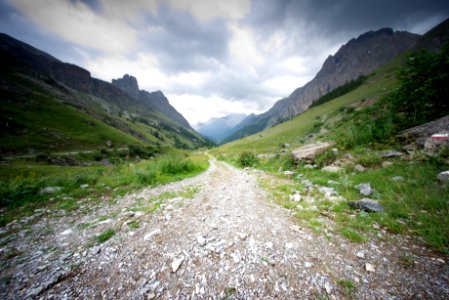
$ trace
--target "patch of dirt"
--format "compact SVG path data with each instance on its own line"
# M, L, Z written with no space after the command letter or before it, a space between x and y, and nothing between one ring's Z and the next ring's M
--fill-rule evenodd
M270 176L253 170L242 171L221 162L211 161L210 170L196 177L128 195L110 203L106 199L94 206L87 203L74 215L43 210L26 220L20 220L1 229L1 268L3 276L0 286L0 299L42 298L48 299L296 299L449 299L449 270L447 262L424 247L414 244L405 236L395 236L362 244L355 244L329 232L326 237L314 234L311 230L299 227L289 211L269 201L267 194L257 183L258 176ZM93 242L96 235L108 228L113 228L117 234L104 243L96 246ZM192 188L198 190L192 199L182 198L182 191ZM405 251L411 254L415 265L407 267L402 256ZM160 207L154 214L147 209L159 198L169 198L159 203ZM179 192L171 197L164 196L167 192Z

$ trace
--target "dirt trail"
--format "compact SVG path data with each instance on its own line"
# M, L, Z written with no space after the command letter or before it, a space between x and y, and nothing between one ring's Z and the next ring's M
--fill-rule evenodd
M48 217L32 224L32 231L38 232L44 228L54 228L54 232L33 239L25 235L20 239L11 241L6 247L13 247L22 253L6 269L12 281L1 284L0 298L20 299L25 297L51 299L307 299L449 299L449 272L447 263L423 247L412 244L407 238L397 237L361 244L354 244L330 233L325 238L297 225L287 210L269 201L267 194L258 186L257 177L262 176L259 172L238 170L224 163L211 161L211 168L205 173L194 178L129 195L112 204L93 207L87 205L75 216L64 215ZM191 189L197 191L192 199L184 198L182 193L168 197L155 214L139 210L147 199L161 197L164 192L185 191ZM97 234L107 228L115 228L117 234L105 243L88 248L86 244ZM412 269L398 262L404 246L417 256L417 264ZM129 227L133 224L140 224L139 228ZM343 288L350 282L355 286ZM53 250L45 251L52 244Z

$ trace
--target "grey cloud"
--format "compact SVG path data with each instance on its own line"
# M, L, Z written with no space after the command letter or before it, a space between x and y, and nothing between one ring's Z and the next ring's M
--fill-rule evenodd
M157 14L148 16L147 23L149 28L157 28L153 31L144 31L141 35L143 46L153 53L156 54L163 69L167 74L185 71L200 70L214 67L213 61L221 61L225 59L228 53L227 45L230 35L226 25L222 20L216 20L206 23L202 23L186 12L171 10L164 6L161 6Z

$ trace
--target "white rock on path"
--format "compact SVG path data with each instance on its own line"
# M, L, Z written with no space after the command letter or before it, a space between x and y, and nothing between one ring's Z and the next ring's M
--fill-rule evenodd
M369 272L370 272L374 273L375 271L375 270L374 266L369 263L366 263L365 266L366 271Z
M172 272L175 273L176 273L176 272L179 268L183 262L184 261L184 257L182 255L180 258L176 259L172 262Z
M205 246L207 242L207 241L203 236L199 236L197 239L198 244L201 246Z
M143 240L146 241L150 240L154 235L157 235L161 233L161 230L159 229L157 229L147 234L143 237Z
M60 233L60 235L65 236L69 235L73 233L73 230L72 229L68 229Z

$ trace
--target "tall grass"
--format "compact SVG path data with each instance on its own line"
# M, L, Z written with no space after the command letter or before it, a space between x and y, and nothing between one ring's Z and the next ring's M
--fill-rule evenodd
M94 201L104 194L121 195L136 189L148 186L152 186L178 180L201 173L208 168L208 162L205 156L198 155L186 156L179 154L168 154L152 160L142 161L138 163L123 163L111 166L73 167L61 167L42 165L35 165L30 168L21 166L8 166L0 168L0 209L0 226L4 225L23 213L31 213L35 208L53 207L74 209L78 208L77 199L88 197ZM61 188L53 193L42 193L45 187L56 187Z

